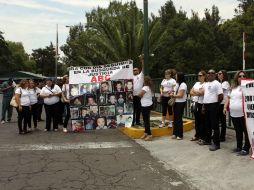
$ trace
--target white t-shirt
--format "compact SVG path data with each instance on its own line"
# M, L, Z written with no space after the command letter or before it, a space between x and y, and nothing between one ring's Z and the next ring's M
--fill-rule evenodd
M40 90L37 86L36 89L28 89L30 96L30 101L31 105L33 105L37 103L38 102L38 98L37 94L40 94L41 90L41 88Z
M201 104L203 103L204 96L192 96L192 101L197 102ZM193 87L194 90L197 91L204 87L204 84L206 83L202 83L202 85L200 82L196 82Z
M171 78L172 79L163 79L161 83L161 86L163 90L162 90L164 98L165 97L169 97L169 93L171 93L174 89L175 85L176 87L176 83L175 79Z
M223 91L223 102L222 100L221 104L225 104L225 99L229 92L230 88L230 83L229 85L228 81L223 81L225 82L221 83Z
M54 88L52 89L46 85L47 86L43 87L40 94L45 96L46 94L46 96L50 94L54 94L61 93L61 90L59 86L58 85L54 85ZM58 102L60 101L58 100L60 100L58 96L50 96L52 97L48 97L44 98L44 103L47 105L52 105Z
M67 99L69 99L70 95L69 97L69 84L63 84L62 89L62 91Z
M141 99L141 103L142 107L147 107L152 105L153 104L152 99L152 94L151 90L149 86L143 86L142 90L146 91L145 92L145 93Z
M141 70L140 74L139 74L135 76L134 74L133 79L133 95L136 96L139 94L143 86L144 80L144 75L142 71Z
M178 82L176 86L176 90L175 94L179 92L180 90L184 90L184 96L181 98L176 98L175 102L186 102L187 96L187 87L186 83L182 82L180 86L180 88Z
M24 89L20 87L16 89L15 94L19 94L21 95L20 98L20 105L23 106L30 106L30 95L28 89Z
M221 83L220 83L216 80L215 80L211 82L206 82L204 85L204 98L203 103L205 104L214 103L218 102L218 96L219 94L223 94L223 92L222 88Z
M242 94L242 90L240 86L237 87L232 89L231 92L228 93L229 99L230 97L229 101L230 100L229 104L230 116L235 117L243 117L244 115L243 109Z

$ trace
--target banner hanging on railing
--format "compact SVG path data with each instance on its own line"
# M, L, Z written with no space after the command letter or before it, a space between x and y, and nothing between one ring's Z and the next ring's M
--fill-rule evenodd
M69 71L69 88L71 101L70 102L70 108L72 124L72 130L75 132L80 132L85 130L114 128L121 127L131 127L133 114L133 63L131 59L127 61L119 62L105 65L77 67L71 67Z
M254 124L253 126L254 120L254 80L252 79L246 79L248 80L243 80L241 81L241 85L243 93L244 110L246 126L250 143L251 145L252 153L251 158L254 159Z

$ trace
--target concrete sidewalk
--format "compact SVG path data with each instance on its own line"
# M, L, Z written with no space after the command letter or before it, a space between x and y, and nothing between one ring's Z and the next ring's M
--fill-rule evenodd
M150 142L147 142L140 140L135 141L150 151L151 155L163 163L166 169L172 169L176 171L185 178L187 182L198 189L205 190L215 189L218 190L229 190L236 189L243 190L252 189L254 185L254 160L251 160L249 156L238 156L234 153L231 153L231 149L236 146L234 130L227 130L227 141L221 144L221 149L214 152L209 151L207 146L201 146L194 142L189 141L193 136L195 131L193 130L184 134L184 139L180 141L171 139L169 136L165 137L159 137Z

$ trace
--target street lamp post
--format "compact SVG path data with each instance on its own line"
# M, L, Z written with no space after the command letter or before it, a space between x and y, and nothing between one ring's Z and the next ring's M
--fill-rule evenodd
M144 6L144 74L147 75L149 74L149 66L148 68L149 60L149 51L148 34L148 0L143 0Z
M57 71L58 57L58 23L56 26L56 43L55 58L55 76L57 79Z

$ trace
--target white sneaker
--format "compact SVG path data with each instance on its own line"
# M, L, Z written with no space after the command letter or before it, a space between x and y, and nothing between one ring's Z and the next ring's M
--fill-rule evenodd
M59 131L57 130L59 129L54 129L55 132Z
M31 132L33 130L30 128L28 128L27 131Z
M172 128L173 126L173 121L169 121L168 126L168 128Z
M165 127L165 123L163 122L161 122L159 126L159 128Z
M65 132L67 132L67 128L63 128L63 132L67 133Z
M3 120L2 119L1 124L4 124L6 122Z

